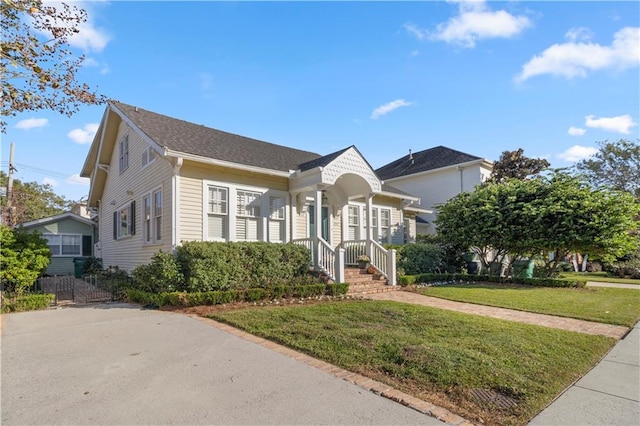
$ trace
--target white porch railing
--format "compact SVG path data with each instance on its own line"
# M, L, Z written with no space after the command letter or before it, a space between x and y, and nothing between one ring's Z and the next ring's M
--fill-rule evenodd
M335 250L322 238L306 238L302 239L294 239L292 243L304 246L311 252L311 265L324 273L335 282L344 282L344 250L340 248Z
M388 250L375 241L358 240L344 241L338 246L344 248L345 254L345 265L354 265L358 264L357 258L361 255L368 255L371 259L370 263L387 279L390 285L396 285L396 261L395 250Z

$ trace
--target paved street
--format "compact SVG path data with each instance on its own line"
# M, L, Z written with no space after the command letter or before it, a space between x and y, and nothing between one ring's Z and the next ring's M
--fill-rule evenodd
M438 420L379 396L292 358L252 343L188 316L157 311L143 310L136 306L113 304L3 315L1 347L2 359L2 425L33 424L385 424L443 425Z

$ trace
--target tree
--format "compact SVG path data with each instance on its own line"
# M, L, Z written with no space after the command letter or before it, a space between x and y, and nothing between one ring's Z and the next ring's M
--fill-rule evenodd
M76 73L84 60L84 56L75 56L68 47L68 38L79 32L79 25L87 20L86 10L64 4L57 6L44 5L41 0L1 0L0 11L2 36L0 40L0 74L2 78L2 117L13 116L24 111L31 110L50 109L69 116L78 111L81 104L100 104L106 101L105 97L97 94L85 83L76 83ZM6 120L0 121L0 132L6 133ZM44 40L41 34L45 34L48 40Z
M501 262L507 258L512 262L518 258L538 258L545 261L544 271L547 276L553 274L565 256L573 252L588 253L607 262L636 249L639 240L631 233L640 226L635 218L640 212L640 203L630 194L606 188L593 188L583 178L561 173L526 180L510 179L502 183L490 182L477 188L474 192L460 194L441 206L436 220L438 232L444 239L453 243L465 243L479 254L484 268L488 268L490 260ZM551 259L547 253L556 254Z
M501 182L507 179L524 179L538 174L551 165L546 159L531 158L524 156L522 147L515 151L503 151L498 161L494 163L491 179L494 182Z
M595 186L608 185L620 191L625 191L634 195L640 200L640 140L633 141L624 139L621 139L615 142L604 141L598 142L600 149L593 157L581 161L576 164L577 171L585 175L591 184Z
M43 274L50 261L51 253L46 240L38 233L30 233L21 228L12 229L4 225L0 225L0 261L2 265L0 269L0 281L2 289L11 293L21 294L29 287L34 284L37 278Z
M63 196L57 195L54 191L52 186L48 184L39 184L36 182L24 182L14 179L12 193L1 199L0 204L4 213L6 211L7 197L12 197L12 204L13 210L10 215L11 220L6 222L9 225L19 224L35 220L65 212L71 208L73 201L68 200ZM6 187L7 183L7 175L0 171L0 187Z

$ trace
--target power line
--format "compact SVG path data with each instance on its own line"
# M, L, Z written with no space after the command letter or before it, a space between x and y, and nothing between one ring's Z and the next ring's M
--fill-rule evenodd
M66 173L59 172L37 167L21 163L13 163L22 169L26 169L33 172L46 175L68 180L75 183L79 183L83 184L87 182L78 176L66 174ZM3 167L9 163L5 161L1 161Z

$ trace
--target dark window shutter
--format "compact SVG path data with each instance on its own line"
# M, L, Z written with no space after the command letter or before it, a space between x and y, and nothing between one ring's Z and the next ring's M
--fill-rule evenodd
M82 256L92 256L92 237L89 235L83 235L82 240Z
M130 205L130 233L131 235L135 235L136 231L136 202L132 201Z
M113 239L115 240L117 239L118 223L118 213L116 210L113 214Z

